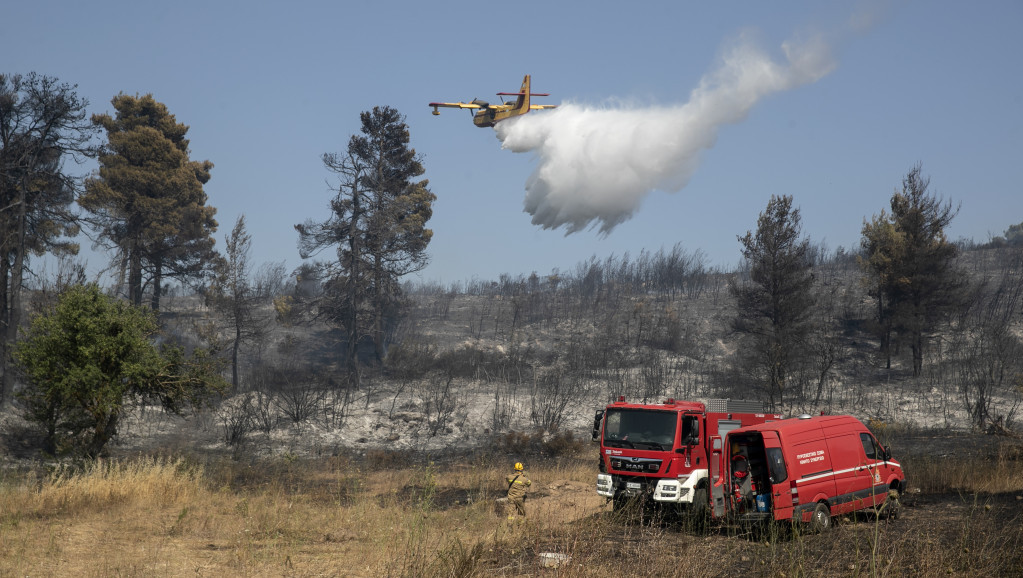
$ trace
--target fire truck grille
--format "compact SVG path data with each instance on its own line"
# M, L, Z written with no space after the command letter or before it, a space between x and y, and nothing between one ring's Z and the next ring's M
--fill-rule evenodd
M613 458L610 460L612 469L617 471L654 473L659 472L663 461L659 459L641 458Z

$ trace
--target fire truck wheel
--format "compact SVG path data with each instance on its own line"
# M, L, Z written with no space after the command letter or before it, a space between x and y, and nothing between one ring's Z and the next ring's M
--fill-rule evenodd
M707 519L709 514L708 507L709 501L706 487L700 487L696 489L696 493L693 498L692 506L689 512L691 527L696 533L701 534L705 532L707 528Z
M695 489L696 492L693 497L692 512L696 517L704 518L707 516L708 510L709 499L707 495L707 489L704 485Z
M822 532L828 529L831 525L831 515L829 506L824 502L818 503L813 512L809 524L811 530L816 533Z

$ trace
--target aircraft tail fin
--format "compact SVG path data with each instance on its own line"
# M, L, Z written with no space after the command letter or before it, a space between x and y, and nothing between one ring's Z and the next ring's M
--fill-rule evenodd
M516 99L513 105L508 109L500 113L502 118L524 114L532 110L536 110L548 108L555 108L555 105L531 105L530 97L535 96L550 96L550 93L533 93L530 91L531 85L531 75L525 75L519 92L514 93L508 92L498 92L497 94L501 96L515 96ZM513 104L509 101L507 104Z
M524 78L516 104L516 110L520 110L524 113L529 111L530 107L530 75L526 74Z

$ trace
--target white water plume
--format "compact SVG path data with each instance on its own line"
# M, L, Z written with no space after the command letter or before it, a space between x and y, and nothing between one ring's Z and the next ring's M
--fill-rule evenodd
M526 184L525 211L532 215L532 223L550 229L565 227L567 235L599 223L600 232L606 234L633 215L646 195L655 189L674 193L684 188L698 167L701 150L713 148L721 125L742 121L753 106L765 96L818 80L835 68L828 47L822 40L796 45L786 42L782 47L787 62L777 63L750 42L741 42L726 52L719 68L703 77L685 105L639 108L597 108L570 103L553 110L516 117L495 125L503 148L516 152L534 151L538 156L538 165Z

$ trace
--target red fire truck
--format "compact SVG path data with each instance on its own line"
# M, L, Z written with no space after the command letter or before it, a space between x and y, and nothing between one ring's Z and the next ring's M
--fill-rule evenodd
M781 419L781 415L765 413L761 404L742 400L710 400L706 403L668 399L660 404L627 403L624 396L595 413L593 439L600 442L600 465L596 485L597 493L613 501L615 508L637 499L653 504L673 505L679 510L703 520L709 513L710 488L721 476L720 466L723 462L723 439L728 432L741 427Z

